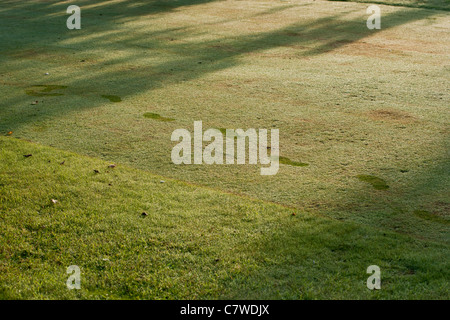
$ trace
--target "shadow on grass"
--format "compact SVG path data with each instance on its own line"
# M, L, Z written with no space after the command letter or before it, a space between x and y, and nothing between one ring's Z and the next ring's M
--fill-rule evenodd
M307 23L300 22L274 31L220 38L202 41L182 41L190 35L191 27L171 28L150 32L142 32L138 30L121 29L121 25L135 17L148 16L150 24L154 15L165 14L182 7L206 4L214 1L198 0L172 1L164 1L81 1L83 24L82 30L74 31L65 29L65 13L66 5L58 2L27 2L7 1L0 8L1 22L7 31L0 38L5 45L0 50L0 62L9 64L8 73L27 70L34 72L35 64L33 59L40 59L39 54L67 57L67 61L72 63L93 48L106 52L131 48L125 57L117 58L107 58L103 61L92 65L82 73L76 67L72 73L52 75L51 82L68 86L75 95L82 95L86 92L81 89L87 83L119 92L124 101L123 91L129 96L199 78L204 75L236 66L240 57L278 47L297 46L304 48L298 55L306 57L328 53L341 47L369 36L374 32L366 28L364 19L343 19L348 12L336 14ZM400 10L383 16L383 31L413 21L428 18L436 13L429 11L424 11L413 14ZM32 117L9 110L6 115L2 116L0 123L0 130L10 130L38 120L40 115L33 112ZM154 50L168 50L176 57L166 62L150 66L138 64L140 60L152 54ZM1 101L3 112L8 106L26 102L28 97L24 95L5 100ZM70 93L66 96L68 103L63 112L74 112L86 106L75 106L70 103ZM127 64L134 64L134 70L110 70ZM25 89L42 83L20 83ZM54 114L50 111L45 111L45 117L56 116L60 110ZM293 6L281 6L268 12L282 10ZM97 103L89 102L89 108L95 108Z

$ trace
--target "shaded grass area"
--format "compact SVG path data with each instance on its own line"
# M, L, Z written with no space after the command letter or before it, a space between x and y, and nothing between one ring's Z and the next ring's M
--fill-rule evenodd
M236 196L167 179L161 184L161 177L119 164L114 168L109 167L110 163L7 137L0 137L0 267L0 298L5 299L122 299L132 298L155 299L190 299L223 298L282 299L354 298L375 299L396 298L449 299L449 252L447 246L349 222L342 222L250 198ZM382 291L371 291L366 288L366 268L374 263L382 269ZM81 290L68 290L65 285L68 275L65 270L70 264L81 267Z
M95 1L93 6L91 1L80 1L83 11L89 17L101 15L102 18L85 19L85 30L72 32L60 26L65 20L65 5L56 1L47 3L32 1L20 4L15 1L6 1L0 11L4 18L3 27L12 33L1 34L6 45L0 51L2 59L12 58L17 62L22 61L20 65L8 65L9 72L17 72L19 68L25 68L27 72L35 72L36 62L47 65L48 60L57 57L57 63L69 68L64 76L60 69L52 80L70 81L71 86L84 87L94 83L97 88L112 87L129 96L199 78L205 75L240 65L238 58L275 48L292 46L299 50L298 55L309 57L335 51L344 46L374 34L361 24L361 14L346 19L347 14L358 12L360 8L346 8L336 14L331 6L329 15L319 14L314 19L290 24L274 30L240 34L238 38L228 33L223 37L197 41L196 34L215 29L224 24L238 20L232 18L197 25L169 28L158 28L150 23L142 33L136 30L141 23L133 24L131 20L145 15L157 20L172 13L172 9L187 8L209 15L211 6L204 10L200 5L216 2L212 0L185 0L176 2L162 1L144 1L136 3L131 1ZM412 12L399 10L387 13L383 18L383 30L394 28L410 22L432 18L436 13L430 11ZM267 15L294 8L298 10L312 3L285 6L277 6L278 10L270 10L253 13L243 17L264 19ZM117 55L111 54L100 60L97 54L115 50L128 52ZM75 104L66 107L66 112L76 112L87 107ZM79 60L79 54L93 58ZM153 56L152 61L143 61L147 56ZM7 119L10 126L14 124L14 119ZM45 33L44 44L39 35ZM116 43L111 42L111 35L115 36ZM71 94L81 94L79 88ZM163 53L168 55L162 59L158 57ZM32 79L37 75L27 73ZM23 19L14 19L21 14ZM34 30L30 27L40 25ZM28 63L33 61L33 67Z

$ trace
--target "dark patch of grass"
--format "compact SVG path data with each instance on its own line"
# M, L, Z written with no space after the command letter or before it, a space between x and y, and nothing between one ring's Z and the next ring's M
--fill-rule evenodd
M290 165L293 166L304 167L309 165L308 163L304 163L290 160L289 158L280 156L279 158L279 162L282 164Z
M102 95L102 97L107 99L111 101L109 102L121 102L122 100L119 96L113 95Z
M358 175L357 178L362 181L365 182L366 182L372 185L372 187L378 190L385 190L389 188L385 180L382 179L372 175Z
M415 210L414 213L414 215L422 219L435 222L446 225L450 225L450 221L446 220L441 217L429 212L425 210Z
M162 117L161 115L154 113L153 113L148 112L143 115L146 119L147 118L159 121L166 122L174 121L176 120L172 118Z

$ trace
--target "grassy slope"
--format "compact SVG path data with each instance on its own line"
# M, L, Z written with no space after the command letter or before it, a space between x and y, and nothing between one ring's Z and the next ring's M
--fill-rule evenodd
M83 29L75 32L65 29L66 4L36 1L3 1L0 5L0 39L0 130L21 138L124 164L114 172L93 176L90 160L104 171L105 163L71 155L74 165L56 166L58 159L70 156L48 149L38 150L52 160L51 165L34 156L23 160L21 154L36 146L16 146L14 140L1 140L11 162L2 161L2 223L8 226L1 235L9 241L2 249L2 267L9 271L2 275L2 294L6 297L72 297L62 284L67 263L79 263L87 273L83 297L183 297L281 297L288 298L331 297L448 297L446 266L448 259L449 228L448 93L449 16L443 11L382 6L382 31L375 32L365 29L366 4L318 1L286 2L264 1L151 1L139 3L124 1L80 1ZM293 161L310 163L307 167L282 165L277 176L268 179L259 175L259 168L251 166L175 166L170 162L171 132L177 128L191 128L194 120L204 120L204 128L280 128L282 155ZM149 172L296 207L297 217L291 217L289 209L175 183L160 184ZM365 269L370 264L378 264L386 271L382 293L372 293L365 289ZM370 174L385 180L390 189L378 190L356 177ZM34 85L63 85L53 97ZM148 112L176 120L168 122L143 117ZM149 186L163 189L149 200L144 197ZM56 212L65 212L70 222L53 219ZM101 260L104 255L116 256L115 266ZM141 210L156 210L155 215L140 219ZM50 197L64 199L54 208L48 206ZM112 188L101 182L114 178L121 182ZM104 96L120 96L122 101L115 104ZM82 249L67 249L85 239ZM17 201L27 194L27 200L20 206ZM48 179L37 182L40 173ZM24 182L33 188L23 191ZM30 178L23 181L24 170ZM318 217L326 216L346 222Z
M366 0L328 0L330 1L357 2L361 3L374 4L382 4L396 6L403 6L417 8L423 8L443 10L450 10L450 0L372 0L374 1Z
M319 1L285 3L269 1L198 1L147 2L135 7L130 1L91 1L78 3L83 7L83 28L73 32L65 28L65 5L31 1L6 3L0 12L3 45L0 49L0 83L0 131L14 131L14 136L113 161L118 161L158 174L293 206L342 219L347 219L440 241L448 241L448 230L414 215L418 209L448 220L449 163L448 158L448 76L449 28L447 12L383 6L382 31L369 31L365 25L365 4ZM192 129L194 120L203 120L205 128L279 128L281 155L293 161L309 163L307 167L283 165L276 177L261 177L257 166L175 166L170 159L172 131L178 128ZM386 181L390 188L380 192L358 179L358 175L373 175ZM67 85L68 88L52 91L62 96L39 96L41 88L32 85ZM148 111L176 121L166 122L143 117ZM104 95L117 95L123 100L118 103L110 102ZM35 98L40 101L38 105L29 105Z
M449 254L446 246L348 222L342 222L272 204L202 188L171 180L160 183L161 177L122 165L110 170L106 162L7 137L0 137L0 244L0 298L271 298L434 298L449 299ZM365 287L366 269L371 264L380 265L382 272L382 290L373 293ZM74 292L65 287L67 265L79 265L82 270L82 290ZM141 211L146 211L149 215L142 218ZM33 154L26 159L23 154ZM59 200L54 205L50 199Z

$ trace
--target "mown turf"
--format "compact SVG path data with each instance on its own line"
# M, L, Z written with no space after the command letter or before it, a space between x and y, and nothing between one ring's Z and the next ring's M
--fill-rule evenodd
M339 221L260 201L194 186L172 180L161 181L161 177L119 164L114 168L109 168L110 163L2 136L0 142L0 280L0 299L46 299L65 298L120 299L126 298L155 299L252 298L314 299L321 298L416 298L449 299L449 254L447 246L352 223ZM371 291L366 288L367 268L371 264L380 265L383 290ZM66 269L70 264L81 267L81 290L68 290Z
M103 164L98 168L84 168L86 159L72 155L82 176L54 182L38 161L26 173L43 171L49 182L36 180L29 193L19 185L27 181L20 166L8 169L9 190L0 182L8 200L2 211L13 211L22 192L39 203L29 208L27 201L14 212L56 211L64 203L64 210L80 215L91 213L76 231L78 239L102 218L103 207L112 207L115 218L103 224L111 250L121 257L133 247L131 230L142 223L140 213L153 207L145 207L143 182L153 174L213 188L215 192L199 188L196 192L218 195L222 202L200 200L198 206L186 207L175 185L167 184L161 199L177 199L181 220L165 216L143 231L143 237L177 221L184 224L180 237L164 229L167 238L157 238L162 251L159 264L148 257L154 266L140 279L136 273L93 277L82 297L100 297L105 287L116 293L114 297L165 297L201 297L423 297L447 297L440 269L448 261L450 168L448 131L450 26L446 9L448 1L383 1L382 8L382 30L366 29L368 3L317 1L218 1L194 0L170 1L78 1L82 9L82 30L67 30L67 3L58 1L1 1L0 5L0 133L117 163L128 172L119 178L130 188L113 191L93 182L117 173ZM203 120L203 129L275 128L280 130L281 165L277 176L261 176L258 165L177 166L171 162L171 133L180 127L192 131L194 121ZM73 297L60 285L69 256L64 256L63 270L53 280L55 292L46 285L44 293L30 276L44 260L43 278L57 259L34 248L56 243L51 229L43 229L41 239L25 238L22 249L19 237L5 257L16 257L2 285L4 296L30 296ZM165 266L176 258L170 248L171 241L204 244L200 235L189 238L186 234L196 232L202 214L221 225L202 230L218 243L207 260L241 241L239 259L201 266L206 260ZM256 202L258 210L267 213L248 225L236 226L240 237L228 234L248 204L240 198L223 195L224 191L282 204L331 226L291 225L291 220L278 220L278 205ZM364 251L376 252L383 269L392 265L406 275L388 274L394 286L377 294L354 289L355 279L365 288L362 270L372 263ZM86 251L85 261L94 261L102 249L100 232L86 235L94 249ZM45 190L59 190L71 200L50 207ZM15 235L14 218L22 217L19 213L2 217L9 240ZM138 254L130 254L118 264L143 265ZM29 272L20 271L21 251L25 259L35 259ZM381 241L370 251L369 240L385 233L390 240ZM356 247L352 245L366 231L378 232ZM58 221L57 227L67 240L73 234ZM325 265L318 267L312 260L313 254L324 257ZM341 282L335 292L326 292L339 277ZM334 233L335 226L349 226L348 232ZM418 4L435 6L431 9L410 8ZM37 161L35 155L28 158L16 155L22 161ZM108 278L121 279L120 285L108 283ZM122 233L126 244L122 249L118 243ZM232 273L241 267L245 269L241 275ZM69 166L54 166L59 170L69 170ZM124 224L127 231L121 231L118 224ZM43 223L51 226L49 215ZM45 155L57 152L46 148ZM27 291L25 283L34 283ZM162 274L170 269L167 279ZM131 218L123 213L134 212ZM429 252L420 248L430 246Z
M323 1L199 1L149 1L136 3L131 1L79 1L82 8L82 30L68 30L65 26L66 4L58 2L8 1L0 3L0 21L2 46L0 50L0 130L5 133L12 131L14 136L113 161L118 161L153 173L284 204L335 217L386 228L424 238L448 242L448 233L412 213L417 210L425 210L448 220L449 194L448 128L449 118L449 25L447 11L382 6L382 30L367 30L367 4ZM193 121L202 120L205 128L276 128L280 130L280 151L282 158L310 165L297 167L283 162L276 176L260 176L259 166L177 166L171 162L171 133L180 127L193 131ZM372 175L384 180L389 187L388 192L381 193L368 184L358 179L358 175ZM35 85L64 88L48 92ZM121 102L110 102L106 96L120 97ZM37 91L38 97L29 96L30 90ZM31 105L38 98L39 104Z

